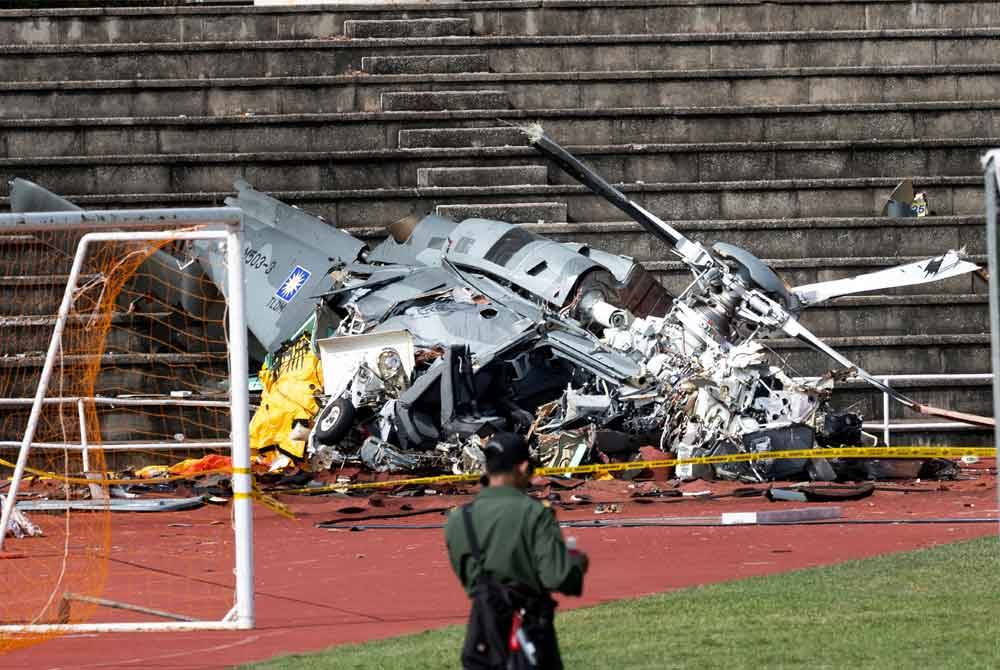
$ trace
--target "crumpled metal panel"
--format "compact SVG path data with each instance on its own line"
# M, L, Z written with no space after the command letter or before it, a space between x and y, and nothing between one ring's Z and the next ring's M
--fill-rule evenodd
M245 213L243 260L245 265L247 323L252 333L266 350L270 351L295 334L301 325L313 313L314 301L309 298L329 288L331 283L327 274L331 266L356 261L366 248L365 243L325 221L255 190L247 182L237 181L238 197L225 199L228 205L241 208ZM218 245L200 242L195 245L202 263L213 282L225 293L224 253L220 253Z
M562 307L573 298L573 289L588 272L605 269L600 264L581 254L571 246L541 237L520 226L503 222L481 219L466 219L452 230L444 257L458 266L497 277L556 307Z
M448 237L457 224L453 220L431 214L425 217L416 225L405 242L399 243L391 236L376 246L368 255L369 262L406 265L439 265Z

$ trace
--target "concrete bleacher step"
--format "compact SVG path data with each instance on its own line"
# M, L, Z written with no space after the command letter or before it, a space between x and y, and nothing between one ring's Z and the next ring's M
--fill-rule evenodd
M224 392L228 376L227 353L215 353L107 353L100 356L99 363L100 369L94 389L95 395L117 395L121 393L136 393L137 388L146 395L168 395L171 391L196 388ZM0 356L0 389L22 388L29 397L38 382L45 358L44 353L22 355ZM81 367L95 364L95 356L74 354L60 357L61 374L78 375Z
M72 259L68 254L53 248L43 237L24 234L0 235L0 287L6 281L12 285L18 280L18 276L35 271L62 272L68 273L72 264Z
M482 218L506 221L512 223L561 222L566 220L566 207L564 203L556 202L516 202L501 204L459 204L439 205L434 209L438 215L457 220L462 220L470 218Z
M665 220L726 219L759 219L876 216L899 180L895 178L864 178L860 179L835 179L627 184L620 186L632 199ZM286 201L346 227L380 225L412 215L431 211L438 205L474 203L498 205L531 201L565 203L567 220L578 222L620 221L621 213L580 186L563 184L514 186L335 190L294 190L272 189L266 180L258 180L257 186ZM930 195L933 209L940 215L980 215L984 208L981 175L958 177L914 177L915 186ZM216 205L232 194L232 190L213 192L136 193L69 195L80 207L93 208L120 206L134 207ZM0 198L0 207L4 206L6 198Z
M227 190L238 176L267 189L307 190L427 187L500 186L512 184L546 184L535 175L517 175L518 170L543 158L534 148L523 147L464 148L343 152L278 152L214 154L102 155L0 160L0 182L15 177L29 177L60 193L76 193L200 191ZM794 179L893 178L915 175L958 177L976 174L980 155L996 143L992 138L924 139L865 142L861 141L702 143L589 146L571 147L576 155L613 183L680 183ZM573 185L577 182L560 170L552 170L552 183ZM488 174L497 173L498 180L463 181L462 175ZM442 171L423 180L419 175L430 166ZM108 170L114 170L114 179L108 179Z
M466 18L476 34L496 35L634 34L652 32L751 32L797 30L878 30L889 29L1000 26L1000 8L994 0L974 0L963 2L872 0L864 2L814 2L810 0L774 3L677 3L652 0L625 3L588 0L553 3L526 3L520 0L503 0L487 3L449 2L413 2L285 7L236 7L210 6L131 9L119 6L84 9L32 9L0 12L0 44L192 41L211 39L241 40L324 39L344 35L344 25L348 20L363 21Z
M191 443L206 440L219 440L228 435L231 422L227 408L186 407L167 404L140 407L114 406L101 404L96 407L102 443L172 442L170 450L181 454ZM10 434L15 434L26 425L30 409L26 408L5 409L4 429ZM111 458L118 449L108 449L104 455L105 459ZM200 396L206 400L222 400L226 396ZM37 441L47 441L45 436L36 437ZM60 442L59 435L48 438ZM184 440L178 440L175 435L182 435Z
M407 149L440 148L492 147L505 146L526 146L526 139L524 134L519 128L507 126L498 127L450 128L424 128L399 130L397 147Z
M570 108L563 109L543 108L401 112L321 113L202 116L167 116L0 119L0 156L12 157L280 151L361 151L365 150L526 146L521 131L504 123L524 125L540 121L548 134L566 146L661 143L886 140L925 138L984 138L1000 136L1000 100L979 101L919 102L775 106L757 106Z
M504 90L460 90L456 91L388 91L380 94L379 109L386 112L397 111L462 110L467 109L504 109L510 106L508 95Z
M548 183L548 168L544 165L516 165L500 167L441 167L417 168L416 179L417 187L455 187L505 185L535 185Z
M188 371L193 374L203 374L215 376L219 366L228 366L228 352L223 351L215 352L182 353L170 352L166 353L152 352L107 352L99 355L99 367L111 375L129 372L137 368L163 366L174 366ZM0 357L0 370L18 370L41 369L44 365L46 354L40 353L13 357ZM67 368L93 365L94 355L73 353L61 356L61 364ZM163 393L158 390L150 390L148 394L153 395ZM95 394L106 395L105 391L97 389Z
M67 321L67 340L72 338L74 328L96 321L112 325L103 344L107 351L140 351L149 344L148 335L148 323L165 320L171 314L164 312L139 312L127 313L117 312L102 318L97 315L71 315ZM0 340L0 356L28 352L42 352L47 349L57 318L52 315L28 316L0 316L0 327L5 335ZM146 327L146 330L134 331L127 330L131 327Z
M665 143L911 140L915 138L986 138L1000 135L1000 101L989 101L773 106L573 108L561 109L542 108L414 112L313 113L212 116L185 116L31 119L0 119L0 156L13 157L280 151L354 151L395 149L460 148L527 145L520 130L502 123L524 125L540 121L548 134L566 146Z
M602 109L522 109L494 115L513 124L526 125L534 121L540 122L548 134L565 145L725 142L856 140L864 141L942 137L994 137L1000 130L1000 108L995 102L949 102L860 103L856 104L722 107L629 107ZM437 128L400 128L398 140L399 148L453 148L477 146L521 146L525 144L523 134L514 127L486 125L491 119L470 113L465 120L455 117L440 120Z
M239 42L183 44L132 44L8 47L0 46L0 57L5 61L4 78L11 81L68 80L76 81L130 79L140 80L256 77L275 76L321 76L363 72L369 74L421 74L489 71L490 55L473 42L466 46L440 46L428 49L401 48L392 44L393 40L382 40L383 48L366 46L371 40L360 43L324 40L313 41L252 43Z
M503 37L442 37L399 39L266 41L218 41L175 43L44 45L0 45L0 56L5 62L3 78L10 81L132 79L179 79L213 77L312 76L340 74L361 71L371 74L413 74L488 71L491 63L495 71L507 73L713 69L990 64L1000 60L1000 27L984 29L901 31L820 31L702 34L521 36Z
M964 426L948 428L939 428L929 424L938 424L938 421L927 419L915 419L908 417L905 420L907 424L917 424L924 423L929 425L925 428L908 428L904 430L897 430L892 433L890 439L890 446L961 446L978 447L991 446L995 443L993 430L974 426ZM878 432L879 445L884 447L881 430L873 427L870 432ZM990 411L980 416L991 416Z
M361 70L369 74L413 74L479 72L486 72L490 71L489 58L486 54L451 54L445 55L380 56L362 57L361 62Z
M695 106L776 105L994 100L1000 85L1000 63L986 65L699 70L391 75L335 75L329 76L196 79L0 82L0 118L41 118L175 115L202 116L267 113L272 114L469 109L617 107L682 105Z
M0 315L11 316L46 316L57 313L68 279L68 275L56 274L39 275L0 276ZM99 294L100 286L94 286L79 294L80 297L95 297ZM80 276L80 286L96 278L96 275L84 274ZM36 271L45 271L46 265L34 265Z
M357 20L351 19L344 21L344 33L345 37L356 39L361 38L405 38L468 35L471 31L471 23L468 18L454 17L439 18L395 19Z
M492 36L404 40L368 40L351 42L351 48L411 55L450 53L471 49L487 53L498 72L595 71L663 69L699 69L820 67L882 65L952 65L996 62L1000 49L997 43L1000 27L971 29L840 31L809 30L797 32L708 33L696 34L675 33L614 35ZM286 43L258 42L253 48L281 50ZM110 55L115 52L111 46L101 49ZM317 43L305 42L301 48Z
M935 284L921 285L922 295L875 295L849 296L837 299L828 305L812 308L802 313L801 322L820 337L876 336L901 334L918 335L944 334L948 335L988 333L990 329L988 299L987 294L933 294Z

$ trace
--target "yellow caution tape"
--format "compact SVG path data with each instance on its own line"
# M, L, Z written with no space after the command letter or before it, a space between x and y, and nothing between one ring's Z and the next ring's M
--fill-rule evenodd
M250 495L258 502L279 515L289 519L295 520L296 516L288 507L273 497L265 493L254 483L253 487L252 494L240 493L235 496L245 496Z
M864 447L852 448L844 448L788 450L777 452L759 452L697 457L685 459L669 459L620 463L600 464L555 468L541 468L536 473L540 475L581 474L670 467L681 465L714 464L796 459L873 458L880 459L933 458L959 458L963 456L994 457L996 453L995 447Z
M965 456L992 458L996 455L995 447L844 447L840 448L791 450L776 452L761 452L695 457L684 459L666 459L537 469L535 474L541 476L587 474L597 475L639 469L652 469L690 465L732 463L792 459L814 459L867 458L884 459L935 458L956 459ZM314 494L419 485L475 482L481 477L477 474L443 475L350 484L343 484L282 490L281 494ZM191 477L177 476L141 480L131 479L92 479L64 476L57 473L25 468L32 474L70 483L109 485L164 482ZM286 506L261 491L255 486L254 498L283 516L295 517ZM222 468L196 473L200 475L216 473L233 472L234 468ZM0 464L13 468L14 464L0 458Z
M638 469L653 469L689 465L731 463L792 459L877 458L881 459L940 458L956 459L965 456L991 458L996 455L995 447L867 447L845 448L791 450L776 452L744 453L676 459L669 459L563 467L539 468L534 473L539 476L575 474L601 474ZM291 489L280 492L286 494L316 494L402 486L473 482L479 480L480 474L468 475L445 475L352 484L338 484L321 487Z
M268 508L272 511L282 516L293 520L297 518L291 510L285 505L271 496L266 494L254 484L252 492L233 492L233 500L241 500L252 499Z
M229 474L234 470L228 467L211 469L191 474L166 476L144 479L127 479L107 478L93 479L63 475L55 472L41 470L25 466L24 471L29 474L46 479L53 479L61 482L85 485L99 485L103 486L164 483L186 479L190 479L195 476L199 476L211 474ZM0 465L14 469L17 465L0 457ZM94 447L95 451L100 447Z

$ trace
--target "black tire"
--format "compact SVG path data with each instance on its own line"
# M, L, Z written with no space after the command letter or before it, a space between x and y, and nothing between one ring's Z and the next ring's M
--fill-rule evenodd
M317 417L314 432L314 442L327 446L333 446L337 444L347 436L353 425L355 413L355 409L349 398L341 397L325 406Z

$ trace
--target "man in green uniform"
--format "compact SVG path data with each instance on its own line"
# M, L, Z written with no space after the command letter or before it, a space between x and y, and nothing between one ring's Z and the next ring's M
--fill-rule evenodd
M484 449L486 457L485 487L472 503L452 511L445 532L452 567L473 601L462 660L466 670L493 668L530 667L558 670L562 667L553 625L555 603L548 594L553 591L580 596L589 562L585 554L567 548L553 511L526 494L534 469L528 446L524 439L512 433L496 433Z

